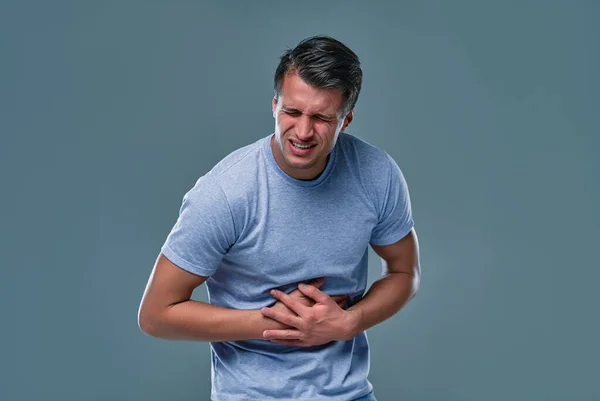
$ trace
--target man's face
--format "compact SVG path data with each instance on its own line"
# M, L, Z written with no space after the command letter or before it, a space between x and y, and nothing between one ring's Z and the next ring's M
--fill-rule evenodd
M352 110L345 116L340 116L343 103L343 97L341 91L334 89L318 89L306 84L295 72L286 75L283 81L280 96L273 99L272 107L275 120L275 143L271 141L271 146L275 159L284 172L297 179L308 180L316 178L325 168L328 156L336 142L339 132L346 129L353 117Z

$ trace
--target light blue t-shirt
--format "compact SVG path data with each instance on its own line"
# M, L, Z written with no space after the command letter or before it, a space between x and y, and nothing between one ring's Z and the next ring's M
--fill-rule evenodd
M321 290L330 295L346 294L350 296L349 306L361 299L366 289L368 268L368 246L391 244L406 236L413 226L408 188L399 167L387 153L347 133L341 133L323 172L316 180L303 181L292 178L282 171L275 160L270 145L272 134L229 154L210 171L200 178L184 197L177 220L161 250L168 259L186 271L209 277L205 283L210 304L228 308L247 310L271 306L276 301L268 292L275 287L290 294L298 284L320 276L327 278ZM349 401L365 395L374 389L368 379L370 355L366 331L351 340L334 342L314 347L294 347L258 340L211 342L212 401L284 400L329 401Z

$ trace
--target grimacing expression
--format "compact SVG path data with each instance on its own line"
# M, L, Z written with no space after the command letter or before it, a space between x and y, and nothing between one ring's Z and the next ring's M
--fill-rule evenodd
M353 110L341 117L344 99L341 91L334 89L321 89L313 87L302 80L295 72L285 74L279 97L273 99L272 106L275 123L275 143L271 141L271 146L275 159L284 172L296 179L305 180L314 179L323 171L326 165L328 156L335 144L340 131L344 131L353 119Z

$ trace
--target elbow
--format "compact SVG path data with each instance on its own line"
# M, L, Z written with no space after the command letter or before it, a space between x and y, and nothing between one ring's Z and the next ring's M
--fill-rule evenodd
M412 294L411 298L414 298L417 294L419 290L420 286L420 276L415 276L414 280L413 281L413 287Z
M419 265L417 265L414 270L412 286L413 287L412 292L412 297L416 296L417 293L420 287L421 277L421 270Z
M145 309L142 304L138 312L137 320L138 326L143 333L150 336L155 337L160 337L157 329L156 319L157 320L155 315Z

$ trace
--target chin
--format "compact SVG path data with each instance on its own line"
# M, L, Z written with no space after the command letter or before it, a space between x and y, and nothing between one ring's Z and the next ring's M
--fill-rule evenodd
M289 158L285 158L286 162L286 164L290 167L295 169L304 170L309 169L315 165L314 160L307 161L303 162L295 162Z

